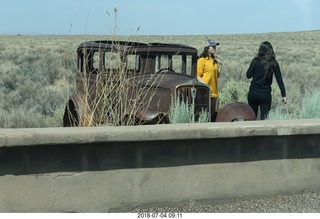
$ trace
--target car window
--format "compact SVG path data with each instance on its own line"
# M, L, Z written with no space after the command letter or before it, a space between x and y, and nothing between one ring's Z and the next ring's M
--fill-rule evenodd
M93 68L97 70L116 70L120 68L125 68L125 70L131 73L136 71L136 55L132 54L128 54L124 55L119 52L109 52L101 51L99 52L95 52L93 56Z
M174 70L175 73L186 74L191 75L192 60L192 56L190 55L158 55L156 59L156 71L158 71L161 69L166 69L168 68Z

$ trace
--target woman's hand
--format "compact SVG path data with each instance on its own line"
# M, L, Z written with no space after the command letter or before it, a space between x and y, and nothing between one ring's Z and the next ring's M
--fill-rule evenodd
M282 102L285 104L287 104L287 100L286 97L282 97Z
M222 61L217 57L219 56L214 55L214 59L218 64L222 66L223 65Z

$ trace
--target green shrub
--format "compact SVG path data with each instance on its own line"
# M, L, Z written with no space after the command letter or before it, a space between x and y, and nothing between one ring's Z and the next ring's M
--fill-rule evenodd
M22 128L37 127L62 126L62 114L58 120L56 117L60 109L65 107L66 101L69 95L66 89L70 82L74 83L74 74L77 70L76 65L76 58L73 45L65 46L64 40L60 37L52 38L37 36L27 36L16 38L11 36L7 38L3 36L6 40L6 44L1 44L2 48L0 51L0 90L1 128Z
M301 108L289 102L285 105L282 103L276 106L274 110L271 110L268 116L268 119L273 120L297 119L305 119L316 118L320 118L320 90L317 90L312 93L311 92L307 92L302 102L302 106Z
M220 107L230 103L238 102L242 102L246 103L247 101L247 97L249 86L250 85L246 82L242 81L236 81L232 79L230 79L225 85L222 89L219 95L219 103Z
M176 98L175 102L171 103L169 115L170 122L174 124L175 123L187 123L194 122L194 115L193 111L194 107L194 104L189 105L188 101L184 101L179 98Z
M199 123L205 123L210 121L208 120L212 118L210 118L210 113L202 109L202 110L199 115L198 122Z
M309 92L306 94L302 104L301 117L303 119L316 118L320 118L320 91L319 89L313 92L314 93Z
M62 119L64 114L65 108L65 106L63 105L58 108L57 108L52 116L46 116L44 120L45 122L46 127L62 127L63 125L63 119Z
M59 108L60 109L63 105L64 107L67 100L67 91L63 89L62 88L58 89L57 88L48 86L48 87L44 88L42 92L38 93L34 98L33 103L36 107L37 111L43 115L48 116L53 116ZM62 116L61 119L62 121Z
M293 119L292 116L293 115L290 115L288 111L288 107L286 105L284 106L279 106L274 109L272 109L269 113L267 117L268 120L286 120Z
M176 123L195 123L196 121L194 113L194 109L195 109L194 103L190 104L186 101L182 100L179 96L176 100L171 103L169 115L170 122L173 124ZM203 110L199 113L197 121L199 123L204 123L209 121L209 114L207 111Z
M20 107L21 108L13 108L13 109L9 111L1 110L0 113L0 127L3 128L35 128L46 127L45 117L39 113L37 112Z

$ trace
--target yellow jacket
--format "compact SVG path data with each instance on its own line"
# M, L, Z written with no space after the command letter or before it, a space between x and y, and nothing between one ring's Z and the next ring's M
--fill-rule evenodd
M208 57L204 58L202 57L198 59L197 64L197 75L201 77L204 82L210 87L211 93L211 97L214 98L218 98L218 63L211 58L212 57Z

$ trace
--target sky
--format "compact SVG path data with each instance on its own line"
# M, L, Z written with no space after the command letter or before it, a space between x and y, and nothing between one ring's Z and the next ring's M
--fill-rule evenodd
M320 30L320 0L314 0L69 0L0 0L0 34L36 34L47 35L51 34L64 35L108 35L112 34L121 35L177 35L230 34L285 32Z

